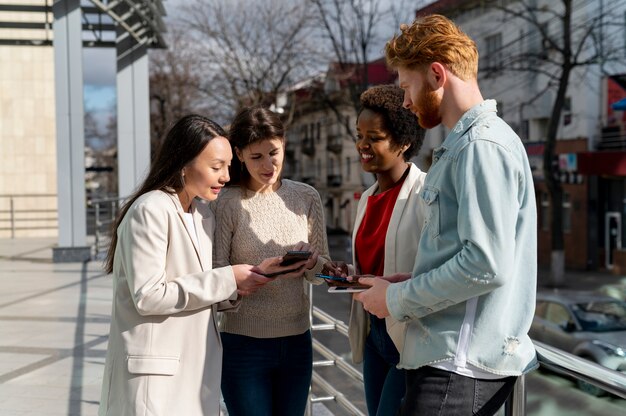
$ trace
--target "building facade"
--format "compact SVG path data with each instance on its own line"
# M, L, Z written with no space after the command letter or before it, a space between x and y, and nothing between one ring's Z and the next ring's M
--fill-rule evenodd
M57 236L56 214L57 210L57 162L54 81L54 52L52 46L27 46L0 44L0 135L0 238L43 236ZM25 23L45 22L45 14L11 14L0 12L2 20L19 20ZM0 37L4 39L21 39L25 33L22 29L0 29ZM43 30L38 32L30 31L30 36L46 39Z

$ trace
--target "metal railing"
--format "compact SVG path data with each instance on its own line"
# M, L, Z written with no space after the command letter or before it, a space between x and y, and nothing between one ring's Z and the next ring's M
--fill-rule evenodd
M537 352L538 360L541 366L551 370L591 384L626 400L626 374L615 371L537 341L533 341ZM334 401L352 414L360 416L364 414L339 391L314 371L312 385L317 385L329 396L310 398L307 416L311 415L311 404L317 402ZM326 359L321 361L314 361L313 366L316 367L334 365L346 375L352 379L363 383L363 374L339 356L314 339L313 344L314 351L319 353ZM526 416L526 376L522 376L518 379L512 392L504 406L505 416ZM312 316L324 323L311 326L313 331L328 330L335 330L343 336L348 337L348 328L346 324L334 318L316 307L312 307Z
M312 414L312 404L318 402L334 401L353 415L362 416L367 416L362 412L343 394L321 376L314 369L312 380L312 385L315 385L322 389L328 396L316 397L310 397L306 415L309 416ZM313 341L313 350L320 354L325 360L313 361L313 368L327 366L334 366L343 373L356 382L363 383L363 374L330 349L314 338ZM348 338L348 328L346 324L341 321L334 318L317 307L312 307L311 316L323 322L319 324L312 325L312 332L319 331L334 330Z
M5 201L0 204L0 231L10 231L10 238L14 239L19 231L46 230L53 230L58 228L58 211L56 207L57 194L0 194L0 201ZM47 202L44 200L55 198L55 202ZM34 198L37 202L31 203Z
M125 198L114 197L108 198L88 200L88 212L93 215L93 233L94 237L93 254L93 259L101 259L106 252L110 242L111 232L111 228L116 218L121 203Z

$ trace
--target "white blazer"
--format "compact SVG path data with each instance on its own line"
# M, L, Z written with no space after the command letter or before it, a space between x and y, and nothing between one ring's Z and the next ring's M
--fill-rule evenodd
M394 207L386 234L385 241L384 275L389 275L397 273L411 273L416 258L418 245L425 217L425 205L419 194L422 188L426 174L410 162L410 170L401 188ZM349 324L349 339L353 362L358 363L363 361L364 344L369 330L369 318L361 303L353 300ZM360 273L360 268L356 261L355 242L356 236L366 211L368 197L374 194L378 188L378 183L376 183L364 192L358 204L352 239L353 264L355 268L355 273ZM390 317L386 317L387 331L399 351L403 343L406 325Z
M197 245L185 225L182 207L177 196L160 191L152 191L138 198L126 214L118 229L118 238L113 269L114 300L99 415L119 416L132 415L184 415L188 416L219 415L222 347L215 319L218 302L237 299L236 283L231 266L212 270L212 239L215 223L210 211L200 212L196 203L192 203L192 214L198 240Z

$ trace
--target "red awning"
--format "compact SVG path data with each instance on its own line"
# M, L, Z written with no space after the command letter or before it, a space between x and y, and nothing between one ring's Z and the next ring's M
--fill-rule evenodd
M577 167L578 173L589 175L601 175L622 176L626 176L626 151L621 151L603 152L583 152L577 154Z

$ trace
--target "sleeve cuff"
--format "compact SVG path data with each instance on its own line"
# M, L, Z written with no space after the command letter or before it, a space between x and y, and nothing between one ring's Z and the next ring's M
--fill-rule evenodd
M404 287L404 282L400 283L395 283L388 286L386 294L386 300L387 308L393 318L401 322L409 321L411 318L408 313L404 311L402 299L402 291Z

